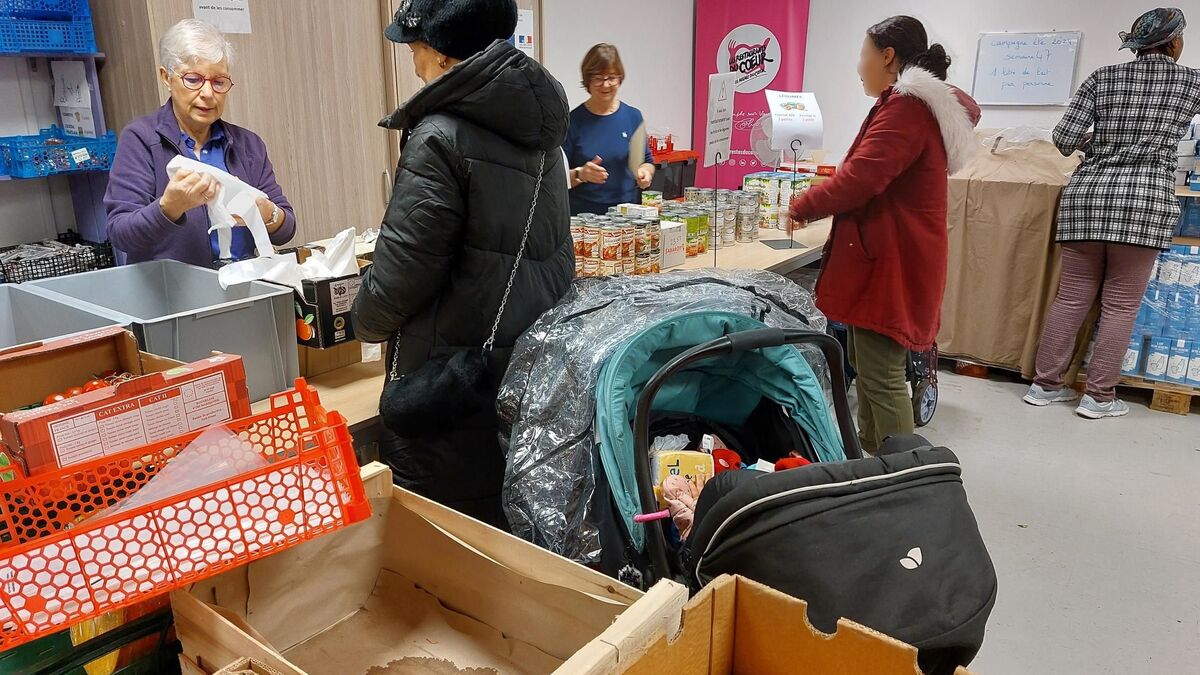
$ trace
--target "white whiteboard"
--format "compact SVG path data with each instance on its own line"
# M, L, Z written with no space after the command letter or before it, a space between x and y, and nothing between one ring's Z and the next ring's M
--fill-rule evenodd
M1047 106L1068 104L1074 92L1074 78L1082 35L1081 31L1042 33L980 33L973 92L973 96L980 105L1002 105Z

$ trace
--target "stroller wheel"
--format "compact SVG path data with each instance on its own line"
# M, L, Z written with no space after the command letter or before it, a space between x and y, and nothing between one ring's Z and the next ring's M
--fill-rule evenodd
M912 399L913 405L914 421L917 427L923 427L929 424L936 411L938 400L938 391L936 386L927 380L921 380L914 385Z

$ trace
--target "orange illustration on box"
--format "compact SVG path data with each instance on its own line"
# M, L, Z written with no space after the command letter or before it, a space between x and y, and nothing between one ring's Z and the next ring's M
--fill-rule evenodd
M314 331L312 324L314 321L314 314L304 315L302 309L298 303L295 304L297 315L296 325L298 338L302 341L310 341L314 336Z

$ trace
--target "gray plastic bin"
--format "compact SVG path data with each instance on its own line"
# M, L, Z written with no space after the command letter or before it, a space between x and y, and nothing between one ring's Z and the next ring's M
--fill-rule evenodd
M81 332L114 325L121 322L23 289L15 284L0 285L0 351L24 344L49 341Z
M165 260L29 282L21 286L37 293L105 316L131 327L144 351L188 362L200 360L217 351L242 356L251 397L254 402L291 387L299 373L292 289L262 282L252 282L221 289L216 271Z

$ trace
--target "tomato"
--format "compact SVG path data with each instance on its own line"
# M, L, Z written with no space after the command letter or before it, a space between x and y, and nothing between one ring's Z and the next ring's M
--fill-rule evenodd
M82 389L85 392L91 392L109 386L107 382L98 379L94 379L85 384Z
M82 387L71 387L64 391L64 395L68 398L72 398L77 396L85 392L85 389Z
M65 400L68 398L66 396L60 393L56 393L46 397L43 401L43 406L48 406Z

